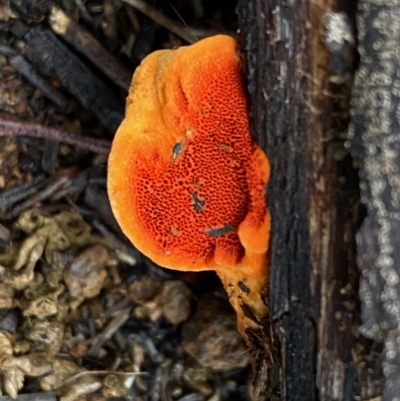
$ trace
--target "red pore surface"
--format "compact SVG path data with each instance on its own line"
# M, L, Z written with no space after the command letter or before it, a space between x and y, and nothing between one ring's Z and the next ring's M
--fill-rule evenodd
M115 137L109 161L108 191L114 213L122 229L138 249L162 266L184 270L198 270L213 269L219 266L229 267L240 262L246 251L238 236L239 226L244 222L246 243L255 243L256 252L265 253L267 240L265 188L269 172L267 158L250 136L247 103L241 65L235 40L227 36L216 36L177 50L156 52L145 59L134 75L127 103L126 116Z

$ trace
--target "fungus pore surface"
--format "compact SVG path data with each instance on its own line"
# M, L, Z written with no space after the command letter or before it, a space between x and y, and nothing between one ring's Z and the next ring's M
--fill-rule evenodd
M236 42L232 37L219 35L179 49L158 51L145 58L134 74L127 101L125 118L118 130L114 139L108 167L108 191L113 211L123 231L137 248L159 265L179 270L216 270L227 288L227 281L232 282L228 275L237 274L237 284L245 292L252 287L246 280L258 280L258 287L265 286L267 273L267 254L270 224L265 199L265 190L269 174L268 159L251 137L249 126L247 97L243 80L243 73Z
M268 161L250 136L247 103L243 82L242 70L235 39L225 36L216 36L176 50L158 51L147 57L135 73L129 94L125 118L115 137L109 163L109 193L114 213L124 232L140 250L162 266L190 270L212 269L218 266L233 266L238 264L246 253L238 233L241 223L248 219L249 230L256 232L263 227L266 213L265 187L268 176ZM253 237L251 246L265 253L267 245L267 234L262 238Z

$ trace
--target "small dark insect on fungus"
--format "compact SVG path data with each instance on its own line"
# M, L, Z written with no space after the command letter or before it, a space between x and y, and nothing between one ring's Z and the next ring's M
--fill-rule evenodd
M127 101L125 118L118 130L113 143L108 166L108 191L114 213L122 229L136 247L160 266L183 271L215 270L221 279L238 316L238 329L249 343L246 331L258 328L258 322L266 316L268 311L264 302L267 286L270 219L266 206L265 190L269 175L269 165L267 157L250 135L247 101L242 68L235 39L227 36L219 35L179 49L158 51L146 57L134 75Z

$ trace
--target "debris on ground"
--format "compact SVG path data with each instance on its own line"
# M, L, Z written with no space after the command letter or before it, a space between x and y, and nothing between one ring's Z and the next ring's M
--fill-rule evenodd
M217 33L235 33L237 26L234 4L200 0L160 2L131 0L90 0L58 1L10 0L0 4L0 383L0 400L7 399L2 394L23 400L56 400L229 401L248 401L248 352L236 328L236 318L214 273L181 274L160 269L133 248L121 232L112 215L106 194L106 172L107 156L115 129L123 118L125 99L131 75L142 59L153 50L180 46Z

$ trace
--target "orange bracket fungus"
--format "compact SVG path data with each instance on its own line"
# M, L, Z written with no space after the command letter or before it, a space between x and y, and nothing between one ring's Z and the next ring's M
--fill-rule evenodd
M113 211L123 231L137 248L160 266L181 271L215 270L222 281L238 317L238 328L250 347L249 331L259 331L261 322L268 312L265 302L268 276L268 257L270 218L266 206L265 190L269 175L269 165L267 157L251 136L248 117L248 106L237 42L229 36L220 35L202 40L193 45L172 50L157 51L146 57L134 74L127 100L126 115L115 136L108 164L108 191Z

